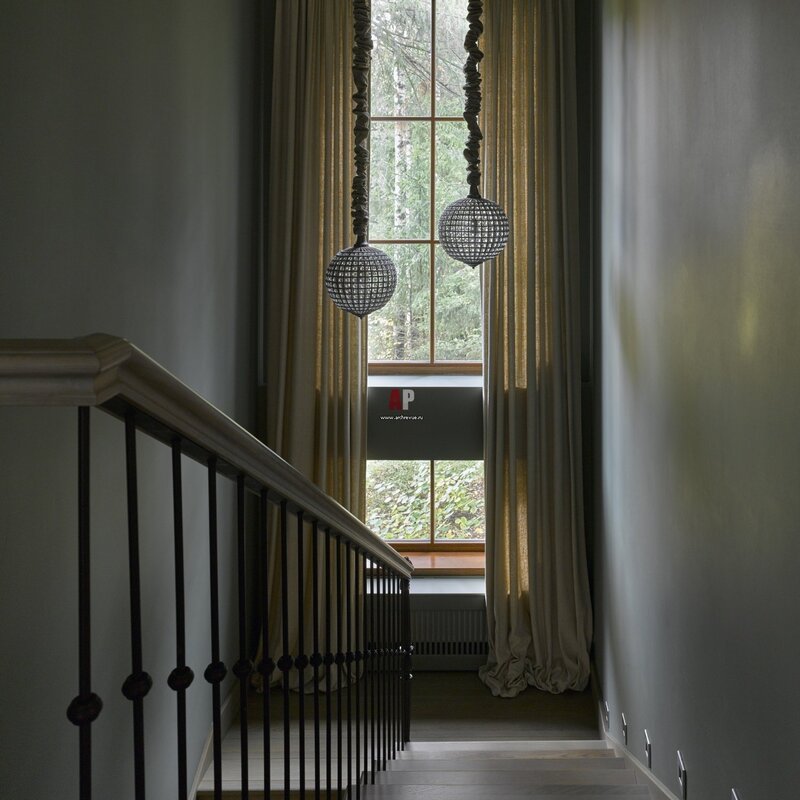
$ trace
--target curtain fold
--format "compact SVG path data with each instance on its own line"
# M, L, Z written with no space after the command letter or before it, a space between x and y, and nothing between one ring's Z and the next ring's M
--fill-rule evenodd
M366 323L335 308L325 293L323 279L325 267L337 251L352 244L349 195L352 177L352 3L326 0L277 0L275 10L270 150L266 155L268 176L265 228L264 300L266 444L359 518L365 515L366 422ZM280 541L277 513L269 516L270 657L285 651L280 620ZM290 607L289 653L311 653L311 624L305 623L305 642L298 642L298 610L294 601ZM305 618L312 619L310 545L308 529L304 539ZM296 520L291 519L288 575L290 596L296 594ZM324 562L324 548L320 545L320 570ZM320 596L322 610L328 600Z
M573 0L492 0L486 4L484 80L485 196L502 204L509 217L511 233L507 250L484 270L484 353L487 539L487 604L490 640L490 658L479 674L495 695L513 697L529 685L552 692L584 689L588 681L592 624L583 522L580 392L580 314L575 32Z

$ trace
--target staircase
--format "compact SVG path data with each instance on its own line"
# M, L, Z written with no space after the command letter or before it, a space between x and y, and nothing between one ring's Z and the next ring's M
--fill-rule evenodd
M622 800L629 797L652 800L656 797L627 762L602 740L413 742L397 753L397 759L387 762L386 771L377 772L374 785L366 775L359 791L361 800L490 800L495 797L537 800L564 800L569 797L584 800ZM223 800L239 800L242 796L237 771L239 760L230 753L224 759ZM289 797L293 800L303 800L314 796L313 785L307 785L304 793L299 789L297 760L293 759ZM258 776L260 765L253 761L250 800L264 800L263 782ZM196 800L213 800L213 767L199 788ZM356 798L355 786L348 795L345 765L341 796L336 787L337 766L334 766L331 797ZM286 798L281 780L274 780L269 795L276 800ZM321 782L321 797L327 797L325 777ZM313 764L309 761L306 774L313 774ZM281 758L275 758L275 769L280 770Z
M387 767L387 771L377 775L374 784L362 788L362 800L487 800L496 796L537 800L552 800L575 797L584 800L615 800L623 798L651 798L650 789L637 781L637 773L602 740L583 741L530 741L412 742Z

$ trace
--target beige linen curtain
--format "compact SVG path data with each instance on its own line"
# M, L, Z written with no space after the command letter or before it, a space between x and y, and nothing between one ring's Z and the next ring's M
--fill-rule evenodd
M352 176L352 3L326 0L276 0L270 141L265 229L265 362L266 444L361 519L365 511L365 474L366 324L334 307L324 290L324 268L338 250L352 244L349 195ZM284 651L280 623L280 554L276 514L270 517L271 613L269 653L273 658ZM290 520L289 572L291 597L296 597L296 521ZM306 620L311 620L310 540L307 529L304 548ZM290 608L290 652L297 654L297 610L293 601ZM311 654L311 625L306 622L305 654ZM320 565L324 565L324 549L320 548Z
M513 697L530 685L553 692L585 688L589 677L589 652L592 630L583 523L581 463L577 145L573 0L492 0L486 3L484 80L485 194L506 208L512 233L505 253L484 269L487 551L487 597L491 656L479 674L495 695Z

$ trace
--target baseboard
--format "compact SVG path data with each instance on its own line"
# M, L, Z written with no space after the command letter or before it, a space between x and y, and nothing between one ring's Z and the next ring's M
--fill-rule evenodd
M194 777L189 794L189 800L196 800L196 795L200 784L205 774L213 761L213 725L209 730ZM221 727L223 734L231 727L239 711L239 682L235 681L230 692L223 701L220 708L221 720Z
M591 689L597 712L597 720L598 730L602 733L605 740L630 767L636 771L637 776L641 777L643 783L649 787L652 795L657 800L680 800L677 796L672 792L657 778L653 775L652 771L628 750L627 746L610 734L605 725L605 716L601 690L594 663L591 665Z
M629 750L624 745L611 735L607 731L603 730L605 740L638 774L641 778L643 783L649 786L652 796L658 800L679 800L679 798L672 792L659 780L653 775L652 771L637 758L631 754Z

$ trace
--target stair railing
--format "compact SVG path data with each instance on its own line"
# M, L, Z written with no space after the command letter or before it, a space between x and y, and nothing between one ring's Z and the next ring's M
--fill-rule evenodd
M178 800L189 798L185 696L194 682L194 670L186 663L182 485L181 462L184 455L204 465L207 471L209 538L210 661L202 673L212 692L214 798L222 798L222 751L221 684L229 669L221 660L218 585L217 485L220 477L236 483L239 654L232 670L240 686L241 798L249 797L247 695L253 667L247 647L247 615L245 495L249 492L258 496L258 534L263 555L260 606L264 653L258 668L264 680L264 797L271 792L270 687L278 671L282 685L283 754L283 796L333 796L332 740L336 729L336 794L359 797L362 782L371 782L410 738L410 632L409 595L410 563L283 459L126 340L101 334L70 340L0 340L0 406L76 406L78 434L78 693L67 707L67 717L79 730L79 797L84 800L92 798L92 724L102 711L103 701L92 691L91 612L90 428L92 407L109 413L124 422L130 604L131 670L121 689L132 705L133 727L134 797L145 799L144 704L153 682L146 670L142 639L136 440L138 430L171 448L175 577L176 663L167 680L177 699ZM304 692L298 693L298 776L292 784L290 686L293 674L301 687L310 668L312 679L314 774L307 786ZM269 536L279 540L280 615L269 615ZM312 620L305 619L304 532L310 528ZM300 653L290 653L289 608L297 603ZM322 679L328 688L337 677L335 725L330 693L323 720L320 697ZM281 619L282 653L269 653L270 623ZM304 626L312 625L313 653L303 653ZM294 548L299 569L293 578L288 570L290 548ZM323 789L322 738L326 741ZM338 622L332 638L332 614Z

